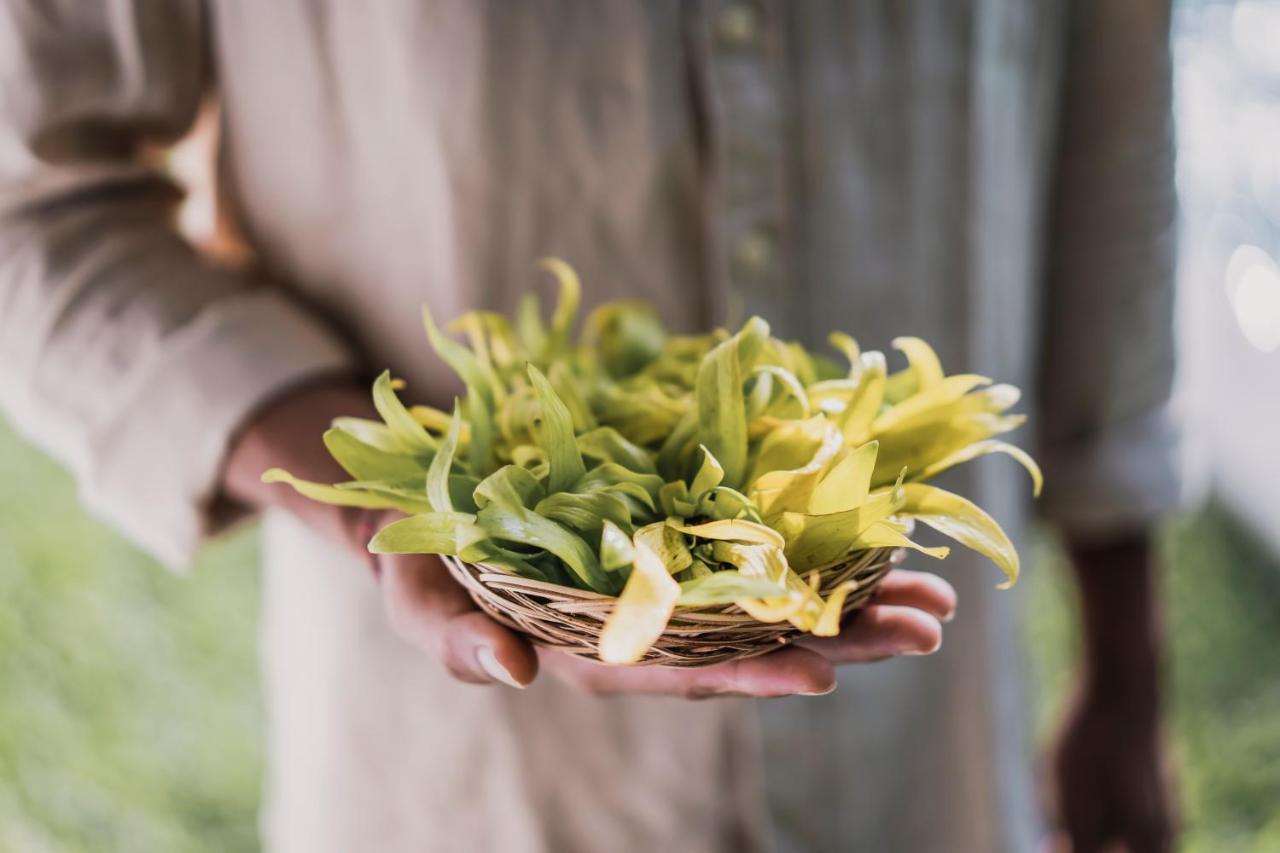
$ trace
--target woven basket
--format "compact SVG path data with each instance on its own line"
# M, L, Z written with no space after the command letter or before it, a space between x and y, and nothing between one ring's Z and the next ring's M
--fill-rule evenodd
M520 577L496 568L466 563L444 555L446 565L479 606L494 619L531 637L534 642L572 655L595 659L604 621L613 608L616 598L592 592ZM788 623L760 623L734 604L700 608L677 608L663 634L636 665L700 666L760 655L773 651L803 634ZM824 597L847 580L857 584L843 603L844 615L866 603L886 573L903 559L900 548L863 551L848 563L822 571L820 589Z

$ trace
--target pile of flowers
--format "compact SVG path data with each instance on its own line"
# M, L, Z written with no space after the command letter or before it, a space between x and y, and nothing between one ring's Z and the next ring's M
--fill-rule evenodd
M926 482L952 467L990 453L1006 453L1027 468L1039 493L1041 473L1026 452L995 437L1021 426L1024 416L1006 413L1019 399L1018 389L972 374L946 375L932 347L916 337L893 340L908 364L891 374L881 351L863 351L848 334L833 333L829 339L838 360L771 336L767 322L753 317L740 329L690 336L669 334L651 307L639 301L611 302L592 311L574 336L582 290L576 274L562 261L547 259L540 264L559 279L560 299L547 323L534 296L526 296L514 318L481 310L462 315L443 333L424 309L427 336L435 352L460 376L467 393L450 411L400 401L401 383L384 372L373 385L373 398L381 421L340 417L324 435L326 446L352 480L332 485L303 481L275 468L263 478L287 483L313 499L346 506L397 509L406 515L381 529L368 545L373 552L447 554L526 577L618 597L600 640L600 658L613 664L637 661L661 634L675 608L735 605L762 622L784 622L817 635L836 635L848 586L819 595L821 576L870 548L909 547L940 560L949 549L921 547L908 536L913 519L990 558L1013 584L1019 572L1018 554L998 524L976 504Z

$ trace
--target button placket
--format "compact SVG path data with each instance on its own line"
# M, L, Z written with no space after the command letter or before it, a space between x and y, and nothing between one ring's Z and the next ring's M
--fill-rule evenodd
M765 314L787 327L795 294L781 299L786 268L785 119L780 23L781 5L750 0L726 0L715 9L709 20L708 86L717 164L717 195L712 209L729 304L741 304L747 312Z

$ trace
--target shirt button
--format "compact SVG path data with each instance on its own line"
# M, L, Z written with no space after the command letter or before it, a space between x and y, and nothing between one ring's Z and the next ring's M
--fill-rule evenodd
M722 45L736 49L744 49L753 46L759 39L761 22L759 8L748 0L740 0L725 5L718 14L716 28L718 37Z
M776 250L775 240L766 230L757 227L745 235L735 244L732 253L732 260L735 270L741 274L749 277L758 278L766 274L772 266Z

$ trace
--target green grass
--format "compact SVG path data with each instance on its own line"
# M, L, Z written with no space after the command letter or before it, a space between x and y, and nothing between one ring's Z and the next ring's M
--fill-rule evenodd
M255 821L261 763L259 702L254 646L257 603L257 542L249 530L227 538L206 551L189 577L177 577L159 567L78 508L71 481L55 464L21 444L0 424L0 733L0 851L35 853L46 851L257 851Z
M79 510L68 476L0 426L0 849L0 853L256 851L256 812L261 768L260 711L254 650L258 586L256 537L248 530L211 545L189 577L174 577ZM1280 565L1221 512L1212 509L1170 525L1164 537L1172 646L1172 733L1184 798L1186 852L1272 851L1280 848ZM1047 541L1029 562L1025 627L1032 654L1037 731L1046 735L1068 684L1074 642L1071 585Z

